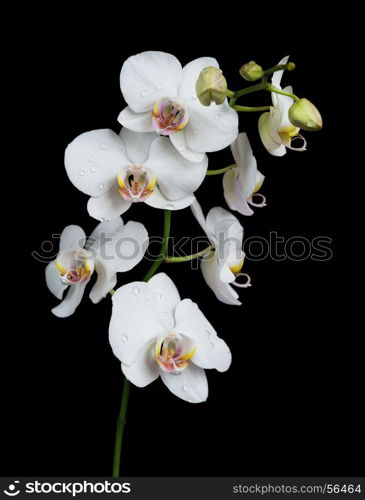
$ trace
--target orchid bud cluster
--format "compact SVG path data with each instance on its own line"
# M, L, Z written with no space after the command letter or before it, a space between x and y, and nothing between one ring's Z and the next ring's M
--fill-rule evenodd
M252 216L255 209L266 206L266 197L260 193L265 177L258 168L247 134L239 131L238 112L264 111L258 119L259 133L264 146L273 156L282 156L290 149L304 152L307 143L299 132L319 130L323 124L318 111L308 99L295 96L291 87L280 88L283 72L293 70L295 66L286 56L276 67L265 70L253 61L241 66L240 75L249 82L261 79L261 83L236 91L231 91L217 61L209 56L196 59L182 67L177 58L168 53L149 51L127 58L122 67L120 77L121 90L127 105L119 114L118 120L122 127L118 133L108 129L93 130L79 135L67 147L65 153L65 168L71 183L88 197L87 212L99 222L88 239L80 226L67 226L61 236L58 256L46 268L46 281L49 289L61 302L52 311L56 316L65 317L74 313L90 281L97 275L89 297L95 304L108 295L112 296L112 311L109 329L109 342L125 376L124 395L126 399L130 383L142 388L159 378L174 395L189 403L200 403L208 398L207 368L225 372L231 364L231 352L197 304L188 298L181 298L177 288L166 273L155 273L163 261L171 263L201 258L201 271L208 286L218 300L228 305L241 305L238 289L251 287L251 279L243 270L245 256L242 248L244 232L241 222L232 212L245 216ZM130 220L125 224L121 218L135 203L145 203L148 207L163 210L165 222L161 256L142 280L130 283L124 276L123 285L117 288L117 274L129 271L143 259L149 240L147 228L142 223ZM172 212L190 207L210 243L204 251L188 256L176 257L166 254ZM213 207L205 214L194 194L206 177L223 173L222 188L227 207ZM270 91L273 104L255 108L238 105L237 100L254 91ZM218 170L208 170L208 154L228 147L231 151L233 163Z

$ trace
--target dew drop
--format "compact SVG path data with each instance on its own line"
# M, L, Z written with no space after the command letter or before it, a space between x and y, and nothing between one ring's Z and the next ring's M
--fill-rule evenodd
M105 143L101 143L100 146L101 149L107 149L108 147L109 146Z
M132 290L132 291L134 295L138 295L140 292L140 291L139 287L135 286Z
M186 392L188 391L188 386L186 385L183 386L183 391Z
M208 338L210 338L212 334L212 332L208 330L205 331L205 332Z
M97 171L99 170L98 167L94 166L93 166L89 168L91 169L89 170L93 173L99 172Z
M211 348L214 348L215 346L216 345L212 342L209 343L211 344L209 344Z
M154 294L155 298L160 300L162 297L161 293L156 293Z
M80 170L79 173L80 176L84 176L85 175L85 171L84 170Z
M197 98L197 97L195 93L193 93L191 97L192 97L192 99L196 100Z
M102 184L99 184L99 189L102 190L104 189L104 184L100 183Z
M198 133L198 129L193 129L193 133L196 134Z
M141 92L141 96L144 97L146 96L148 92L146 91L148 90L144 90Z
M184 146L177 146L178 151L185 151L186 149L186 147Z
M221 117L221 116L218 112L214 117L215 120L219 120Z
M128 336L126 335L122 335L121 339L124 344L128 339Z
M161 85L160 83L158 86L157 84L156 90L161 90L163 87L162 83Z
M188 400L189 403L192 403L193 401L190 397Z
M88 162L89 160L90 162L94 160L94 157L93 156L89 156L88 158Z
M100 222L106 222L106 219L104 218L100 218Z

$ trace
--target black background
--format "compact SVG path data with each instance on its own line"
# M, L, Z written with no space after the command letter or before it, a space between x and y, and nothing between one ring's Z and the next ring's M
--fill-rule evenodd
M359 445L359 371L356 339L345 323L344 297L346 276L339 264L339 229L344 227L344 185L350 186L341 157L344 148L335 101L338 95L328 82L343 51L339 22L325 35L326 23L312 12L301 18L282 19L279 9L265 26L256 13L232 11L194 24L192 15L161 6L154 13L135 6L133 16L104 4L76 19L73 11L23 12L21 27L11 18L17 47L10 51L8 79L16 95L8 100L15 119L13 153L8 167L14 175L8 203L15 204L7 218L13 244L5 268L9 271L1 363L3 375L2 475L108 476L111 472L115 425L122 390L121 366L110 350L107 336L111 307L110 297L94 307L86 296L74 316L66 319L55 318L49 310L58 302L46 289L43 266L30 255L70 223L81 225L89 234L96 224L86 212L87 198L71 185L62 166L65 146L83 131L101 128L120 129L116 119L124 104L119 85L119 71L126 57L145 50L161 50L175 54L183 64L206 54L217 58L233 90L243 84L237 72L240 65L252 58L267 68L289 53L298 66L282 83L294 85L294 92L315 102L324 117L323 132L307 134L308 152L290 152L283 158L272 157L264 150L257 133L257 114L241 114L240 131L247 131L261 171L267 176L262 191L268 199L268 206L249 217L239 216L247 236L267 237L272 230L285 237L332 237L333 258L326 262L306 261L247 261L244 268L252 277L253 287L241 293L241 308L218 303L199 272L190 270L189 263L162 267L176 283L182 297L193 298L231 348L234 360L228 373L208 372L210 394L207 403L192 406L174 397L159 380L144 389L132 388L122 458L122 474L138 476L326 475L357 474L356 451ZM122 219L143 221L151 235L162 234L163 213L141 204L133 206ZM208 178L196 194L206 211L217 204L225 207L220 176ZM189 209L172 214L172 235L180 236L202 234ZM127 275L120 275L118 284L141 279L150 265L144 261ZM210 168L220 168L232 162L228 150L210 155ZM269 96L263 93L244 102L259 105L269 102Z

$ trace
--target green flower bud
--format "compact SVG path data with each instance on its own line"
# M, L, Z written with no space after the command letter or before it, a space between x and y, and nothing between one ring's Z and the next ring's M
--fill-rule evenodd
M254 62L256 61L250 61L242 66L239 71L241 77L248 81L254 81L259 79L263 77L264 73L263 68Z
M227 85L227 81L219 68L209 66L202 70L196 83L196 95L202 105L206 106L210 106L211 102L215 102L217 104L221 104L226 100Z
M289 119L292 124L301 129L308 131L317 131L322 129L323 123L322 118L319 112L315 106L311 102L305 98L303 98L293 103L289 110Z

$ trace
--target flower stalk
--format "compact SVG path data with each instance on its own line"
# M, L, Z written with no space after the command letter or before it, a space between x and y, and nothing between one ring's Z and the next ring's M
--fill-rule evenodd
M206 174L207 176L214 175L224 174L226 172L232 169L237 167L237 165L235 164L233 164L226 167L219 169L211 170L207 170Z
M179 257L166 257L165 260L166 263L178 263L190 261L206 255L212 250L216 247L213 245L211 245L196 253L187 256Z

